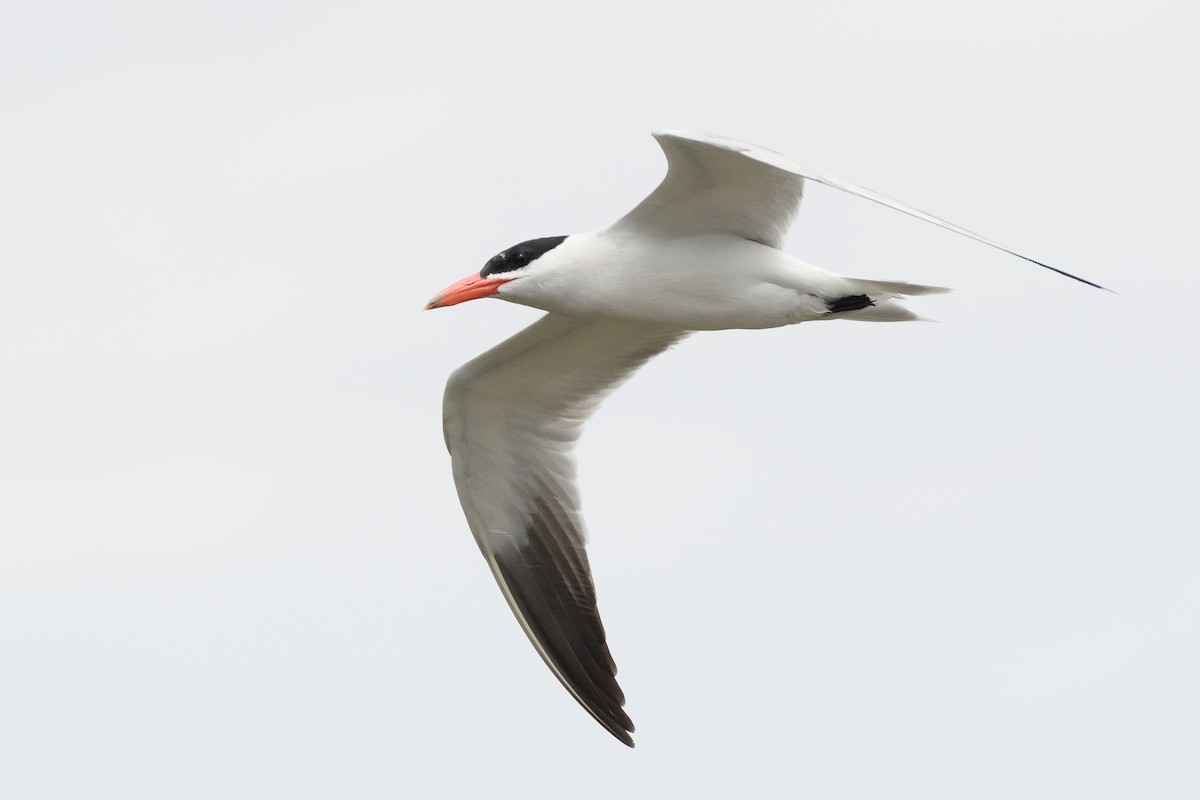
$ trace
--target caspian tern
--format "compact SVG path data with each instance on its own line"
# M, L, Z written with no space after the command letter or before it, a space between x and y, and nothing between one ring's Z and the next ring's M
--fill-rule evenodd
M1034 260L972 232L870 190L803 167L777 153L725 137L682 131L654 132L669 166L664 181L632 211L604 230L523 241L492 257L481 270L434 296L426 308L438 308L489 296L550 311L535 323L459 368L449 379L444 396L444 432L459 496L470 528L514 614L542 659L575 699L611 734L631 748L633 731L599 614L587 556L572 450L584 424L601 400L647 361L695 330L768 328L815 320L903 321L917 318L898 298L948 290L909 283L848 278L798 260L779 249L798 211L806 178L846 191L927 221L1101 289L1097 284Z

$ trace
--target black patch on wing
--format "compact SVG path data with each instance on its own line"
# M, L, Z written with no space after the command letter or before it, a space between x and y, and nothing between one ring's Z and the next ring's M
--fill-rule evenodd
M568 237L564 236L553 236L525 241L507 249L493 257L488 261L480 272L481 276L486 277L490 275L514 270L528 265L563 242Z
M626 699L615 678L616 668L607 646L605 632L597 609L595 594L585 550L575 544L567 531L574 529L549 503L539 497L529 519L525 541L511 549L498 550L495 555L500 574L535 637L583 706L616 738L632 748L634 725L622 708Z
M870 306L875 306L874 302L866 295L853 295L839 298L831 301L827 300L828 313L836 313L860 310Z

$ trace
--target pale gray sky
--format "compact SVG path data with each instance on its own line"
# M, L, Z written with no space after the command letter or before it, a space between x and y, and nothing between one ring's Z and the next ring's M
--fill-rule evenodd
M1200 59L1178 3L1013 2L986 8L949 2L750 3L727 6L651 3L454 5L389 3L27 3L1 12L0 57L0 796L7 798L476 798L481 797L1192 798L1200 791L1200 553L1195 455L1200 444L1196 246ZM738 136L911 203L1118 290L1106 295L864 201L812 185L788 250L844 274L948 285L958 291L911 304L939 324L824 324L696 336L655 362L610 400L583 438L580 467L601 608L638 734L634 752L616 743L563 692L522 635L480 557L459 509L440 432L441 387L452 368L537 317L532 310L493 301L422 314L425 300L515 241L603 226L633 206L662 177L663 159L648 131L672 125Z

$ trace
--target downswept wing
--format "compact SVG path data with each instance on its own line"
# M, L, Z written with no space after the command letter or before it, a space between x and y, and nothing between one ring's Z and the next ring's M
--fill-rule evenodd
M622 708L624 701L599 615L588 561L572 451L583 425L602 400L645 362L685 336L686 332L634 323L550 314L456 370L447 384L444 401L444 430L460 500L470 527L513 612L543 660L576 700L617 739L632 747L633 724Z
M999 243L882 194L801 165L779 153L722 136L682 130L662 130L653 133L666 155L669 171L659 187L613 227L632 225L648 231L656 230L671 235L693 235L699 233L729 233L778 248L797 214L806 178L880 204L941 227L1093 287L1105 289L1099 284L1036 260Z

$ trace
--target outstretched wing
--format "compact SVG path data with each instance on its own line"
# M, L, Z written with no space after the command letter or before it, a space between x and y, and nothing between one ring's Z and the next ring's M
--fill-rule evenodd
M633 323L550 314L455 371L447 384L444 402L444 429L460 499L470 527L513 612L546 664L577 701L615 737L631 747L633 724L622 708L624 701L599 615L587 555L572 451L583 424L605 396L651 358L685 336L685 332Z
M719 232L736 235L774 247L780 247L784 236L797 214L806 178L867 199L944 228L1086 284L1103 289L1099 284L1036 260L992 240L882 194L801 165L776 152L722 136L688 131L671 130L653 132L666 156L669 170L661 185L613 227L628 225L675 235Z

